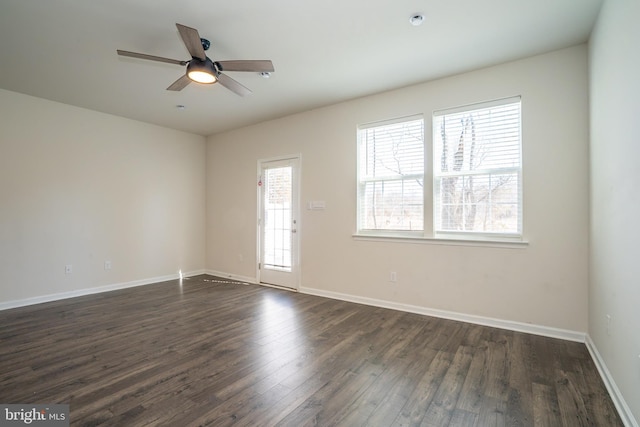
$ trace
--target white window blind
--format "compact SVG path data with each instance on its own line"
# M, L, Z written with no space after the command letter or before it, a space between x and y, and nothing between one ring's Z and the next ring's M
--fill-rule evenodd
M422 231L424 222L424 127L422 118L413 117L394 121L358 127L358 153L359 157L358 170L358 230Z
M511 235L521 235L522 227L521 105L519 97L460 108L435 112L433 117L434 165L434 221L435 233L465 233Z

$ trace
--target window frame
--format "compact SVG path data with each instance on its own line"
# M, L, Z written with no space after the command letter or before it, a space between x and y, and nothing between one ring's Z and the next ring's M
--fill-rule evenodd
M524 197L523 178L524 174L523 153L523 104L521 95L517 95L488 101L467 104L451 108L446 108L432 111L430 121L424 119L427 114L417 114L386 120L366 123L357 126L357 153L356 184L357 188L356 211L356 230L353 236L355 240L382 241L471 246L489 246L511 248L526 247L530 243L525 239L524 228ZM479 175L485 175L496 172L499 174L517 170L518 186L518 233L504 233L461 231L436 231L436 224L437 207L436 198L436 158L434 133L435 115L450 114L508 104L516 102L520 102L519 131L519 166L507 168L484 169ZM360 176L361 161L360 157L361 143L360 130L380 126L419 119L423 120L423 147L424 151L423 184L423 231L368 229L361 229L361 204L362 186Z
M522 100L520 95L488 101L475 103L446 109L437 110L432 113L432 136L431 140L432 170L431 176L433 189L431 198L432 210L432 234L435 238L458 239L519 241L523 239L523 175L522 136ZM483 169L479 171L463 171L439 173L436 163L439 157L435 147L436 134L437 130L434 125L437 117L503 106L519 103L518 144L518 165L514 166ZM517 202L518 206L517 227L515 232L496 232L441 230L437 229L436 216L442 214L438 210L437 189L438 179L444 177L488 176L503 175L505 174L515 174L517 178Z
M425 234L426 223L425 222L425 213L426 209L425 200L425 193L424 189L427 185L426 178L426 141L425 120L423 114L413 114L415 115L404 116L392 119L367 123L357 126L357 158L356 181L357 188L356 211L357 235L365 236L388 237L423 237ZM394 176L382 176L378 178L361 177L361 168L364 167L361 163L362 137L362 131L369 129L414 121L421 121L422 133L423 166L421 174L417 173L408 174L400 177ZM361 211L363 202L365 184L373 182L396 182L411 181L422 178L422 215L423 225L421 230L403 230L363 228Z

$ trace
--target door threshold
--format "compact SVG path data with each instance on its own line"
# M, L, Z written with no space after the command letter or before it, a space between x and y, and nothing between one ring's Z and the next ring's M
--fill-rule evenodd
M261 282L259 282L259 285L273 288L283 290L295 292L297 293L298 291L298 289L292 288L291 288L284 286L272 284Z

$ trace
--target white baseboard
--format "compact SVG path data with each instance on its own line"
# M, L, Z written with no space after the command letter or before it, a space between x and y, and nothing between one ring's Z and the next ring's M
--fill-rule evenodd
M597 348L589 335L586 335L585 343L590 354L599 372L617 410L623 422L626 427L640 427L617 386Z
M303 293L367 305L436 317L476 324L520 332L585 343L585 333L544 326L492 318L482 316L472 315L405 304L329 291L312 288L301 287L299 292Z
M94 294L116 290L158 283L166 281L179 279L179 273L175 274L113 284L108 285L52 294L4 302L0 302L0 311L15 308L43 303ZM205 270L199 270L182 274L183 277L188 277L205 274Z

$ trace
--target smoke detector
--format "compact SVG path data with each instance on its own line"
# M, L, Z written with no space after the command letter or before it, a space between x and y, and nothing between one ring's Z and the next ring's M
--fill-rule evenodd
M414 26L419 26L424 22L425 18L423 14L417 13L415 14L414 14L409 18L409 22Z

